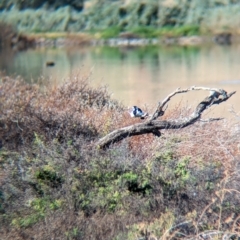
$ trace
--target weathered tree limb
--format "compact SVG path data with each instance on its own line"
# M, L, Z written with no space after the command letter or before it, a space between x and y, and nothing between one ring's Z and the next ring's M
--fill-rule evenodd
M225 90L213 88L197 87L194 86L187 89L183 89L177 88L174 92L170 94L161 102L159 102L158 107L150 118L143 122L139 123L119 129L117 129L108 134L99 140L96 144L99 148L103 149L108 147L112 144L120 141L128 137L144 134L151 133L155 135L160 136L161 134L159 130L164 129L178 129L183 128L195 123L196 121L201 119L201 114L209 107L215 104L219 104L223 102L228 100L232 95L236 93L235 91L228 94ZM165 114L163 109L171 99L171 98L177 94L189 92L194 90L201 90L210 91L210 95L203 100L199 103L194 111L190 116L180 120L168 121L162 121L156 119L159 117ZM215 119L209 119L208 121L220 120L220 118Z

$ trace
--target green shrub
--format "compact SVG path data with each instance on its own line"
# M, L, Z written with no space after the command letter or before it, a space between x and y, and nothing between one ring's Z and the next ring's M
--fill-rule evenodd
M58 200L50 201L49 199L45 198L35 198L28 202L29 207L33 210L34 213L32 213L24 217L13 218L11 224L16 227L25 228L29 227L35 224L44 219L49 212L50 211L59 209L62 205L63 201L62 200Z
M58 175L55 171L49 170L45 168L46 169L39 169L35 174L37 181L41 184L46 184L50 186L51 187L56 188L60 187L63 182L63 179L60 177Z
M159 36L159 30L153 27L144 26L140 26L135 28L129 29L129 32L133 33L139 36L139 37L146 38L154 38Z
M117 26L113 27L110 27L101 31L100 34L101 38L106 39L110 38L114 38L118 37L121 31L121 28Z
M25 217L14 218L11 223L12 225L13 226L19 228L26 228L31 226L37 223L44 218L44 215L43 215L39 213L35 214L32 214Z
M160 29L159 34L159 35L172 37L187 36L198 35L200 34L200 30L199 26L190 26L184 25L186 26L170 27L164 27Z

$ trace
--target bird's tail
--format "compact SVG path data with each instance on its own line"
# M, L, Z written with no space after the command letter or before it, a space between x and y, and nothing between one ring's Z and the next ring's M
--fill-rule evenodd
M141 119L144 119L150 115L148 113L144 113L141 117Z

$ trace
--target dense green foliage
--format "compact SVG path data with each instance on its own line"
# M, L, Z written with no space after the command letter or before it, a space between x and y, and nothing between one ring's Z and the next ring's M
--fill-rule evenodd
M1 0L0 3L0 10L10 10L11 8L15 8L19 10L32 9L44 8L47 9L56 9L60 7L69 6L77 10L82 10L83 6L84 0Z
M20 32L45 32L68 31L72 32L85 31L100 31L108 29L118 29L118 31L113 31L116 35L120 32L141 29L140 35L158 36L158 31L163 31L160 29L169 29L174 32L175 27L177 32L179 28L187 26L181 34L186 35L198 34L199 30L207 32L220 32L228 31L237 32L239 27L238 24L240 17L240 0L214 0L208 1L190 0L157 1L159 0L139 1L132 1L128 4L124 4L120 1L110 1L106 0L93 2L91 7L82 9L78 4L84 6L82 1L15 1L1 1L1 7L0 20L11 24L16 27ZM115 36L112 32L106 36ZM195 31L191 31L194 27Z

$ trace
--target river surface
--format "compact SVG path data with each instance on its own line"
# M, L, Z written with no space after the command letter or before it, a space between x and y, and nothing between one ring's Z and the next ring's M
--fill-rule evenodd
M90 84L94 86L107 85L114 98L121 101L126 106L138 105L143 108L148 107L148 109L155 106L170 93L179 87L186 88L194 85L207 87L222 88L228 92L233 91L238 91L230 100L219 106L215 106L208 111L207 117L218 116L233 115L228 110L233 108L238 114L240 110L240 45L228 46L212 45L201 47L159 47L155 46L132 48L92 47L82 47L71 49L58 48L52 49L30 49L26 51L18 52L14 52L4 51L0 52L0 70L8 75L21 76L28 82L37 82L42 78L54 84L59 84L70 76L77 75L90 78ZM202 99L209 94L205 91L197 92L179 95L173 99L171 107L177 106L180 103L185 106L195 106ZM49 67L45 64L48 62L54 62L54 66Z

